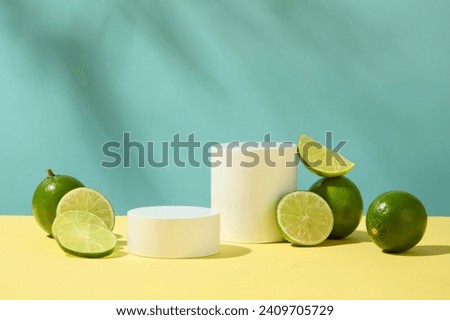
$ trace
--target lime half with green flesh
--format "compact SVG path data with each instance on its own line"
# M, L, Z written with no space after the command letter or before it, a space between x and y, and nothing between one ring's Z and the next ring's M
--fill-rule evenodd
M300 135L298 145L298 150L301 160L308 169L319 176L328 177L337 177L345 175L354 168L354 163L350 161L338 153L328 149L320 143L305 135Z
M112 253L116 247L117 239L115 235L108 229L96 224L80 222L81 223L74 223L68 224L60 228L55 237L59 245L65 252L76 256L92 258L98 258L106 256Z
M63 226L73 223L90 223L99 225L105 228L108 228L104 221L96 215L86 211L73 210L69 210L57 216L54 221L52 227L52 234L55 238L57 233Z
M277 220L283 235L286 240L296 245L307 246L313 246L322 243L330 234L333 227L333 215L331 209L324 199L312 192L306 191L295 191L284 196L279 203L277 207Z
M99 192L90 188L83 187L72 190L64 195L59 202L56 211L56 215L58 216L68 211L86 211L95 215L102 219L107 226L109 230L113 229L115 221L115 216L113 208L107 198Z

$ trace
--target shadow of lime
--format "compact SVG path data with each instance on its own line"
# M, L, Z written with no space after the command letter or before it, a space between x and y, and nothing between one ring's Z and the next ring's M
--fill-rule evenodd
M347 237L343 239L327 239L326 241L319 245L325 247L332 246L345 245L362 243L367 242L371 242L371 241L368 234L364 231L357 230Z
M125 240L117 240L116 248L112 254L103 258L108 259L120 258L128 255L128 252L125 250L127 246L127 241ZM117 239L121 239L123 236L116 234Z
M394 253L384 252L387 254L400 256L405 257L415 257L436 256L450 254L450 246L448 245L421 245L413 248L405 252L401 253Z
M328 247L346 245L356 244L360 243L371 242L371 241L366 231L355 230L352 234L347 237L343 239L327 239L322 243L319 244L315 246L300 246L292 244L293 247L309 248Z

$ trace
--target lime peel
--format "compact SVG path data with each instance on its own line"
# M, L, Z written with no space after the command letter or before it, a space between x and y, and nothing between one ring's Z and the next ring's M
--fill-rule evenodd
M382 194L375 198L368 208L366 216L366 229L372 241L385 252L394 253L402 253L412 248L420 242L426 231L427 223L427 213L425 207L419 199L410 193L402 191L390 191Z
M80 187L84 187L83 183L73 177L65 175L55 175L51 169L47 169L47 176L35 189L32 199L32 212L35 219L38 224L46 233L51 234L51 230L52 224L56 216L56 211L57 205L62 197L71 190Z

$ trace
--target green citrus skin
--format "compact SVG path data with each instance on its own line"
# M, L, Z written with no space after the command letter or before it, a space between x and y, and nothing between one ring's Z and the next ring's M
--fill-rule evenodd
M72 177L64 175L55 175L51 169L48 169L48 175L37 187L33 195L32 202L32 209L33 215L41 228L51 236L51 230L52 224L56 216L56 211L57 205L61 198L68 192L73 189L85 186L80 181Z
M427 214L424 206L419 199L409 193L401 191L391 191L382 194L376 198L368 208L366 219L366 227L369 235L373 242L385 252L394 253L400 253L408 250L414 247L422 238L426 230L427 222Z
M342 239L353 233L358 226L361 220L363 212L363 200L360 192L358 188L351 180L343 176L342 177L332 178L323 178L318 180L311 186L309 190L321 196L329 205L332 211L334 219L333 228L328 238L331 239Z

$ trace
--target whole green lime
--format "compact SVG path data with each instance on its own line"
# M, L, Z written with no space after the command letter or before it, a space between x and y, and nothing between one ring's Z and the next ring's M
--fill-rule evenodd
M371 204L368 209L366 219L366 227L369 235L373 242L385 252L400 253L408 250L414 247L422 238L426 230L427 222L427 215L425 207L418 198L409 193L401 191L391 191L379 195Z
M342 176L335 178L323 178L318 180L310 187L310 191L314 192L323 198L328 204L332 211L334 219L333 228L328 238L331 239L342 239L350 235L358 226L361 220L363 211L363 202L361 194L357 186L347 177Z
M49 234L51 235L51 230L52 224L56 216L56 209L59 201L66 193L73 189L84 186L80 181L70 176L64 175L55 175L50 168L48 171L48 175L37 187L33 195L32 202L32 209L33 215L41 228Z

